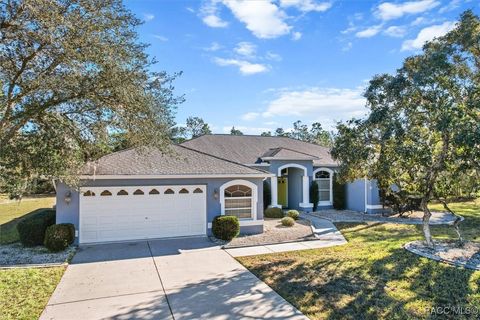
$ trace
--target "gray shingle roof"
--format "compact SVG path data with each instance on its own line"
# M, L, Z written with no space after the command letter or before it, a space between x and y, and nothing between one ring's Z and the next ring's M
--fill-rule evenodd
M261 156L261 159L266 160L276 160L274 159L281 160L313 160L318 159L318 157L288 149L284 148L272 148L274 149L270 149Z
M139 152L137 149L129 149L113 153L105 156L94 162L88 163L84 168L83 175L164 175L256 175L267 174L263 171L245 166L237 163L211 156L202 152L196 151L183 146L173 145L171 148L171 153L164 154L157 149L150 148Z
M265 153L271 149L283 148L310 155L319 158L313 160L314 166L336 166L339 164L332 159L328 148L314 144L293 139L286 137L270 137L246 135L241 136L229 135L205 135L185 142L181 145L209 154L232 161L244 164L252 164L257 162Z

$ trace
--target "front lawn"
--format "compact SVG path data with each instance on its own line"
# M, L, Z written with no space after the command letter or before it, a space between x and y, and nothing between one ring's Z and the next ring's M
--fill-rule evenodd
M8 269L0 270L0 319L38 319L65 270L65 267L52 267L50 268ZM34 213L41 208L51 208L55 202L55 197L47 197L29 198L13 202L0 195L0 254L7 254L8 251L1 245L18 241L18 234L16 228L17 223L23 218Z
M64 267L53 267L51 268L10 269L4 270L0 270L0 319L38 319L49 299L55 289L63 274L65 269Z
M15 242L19 240L16 228L17 223L24 217L32 213L39 208L51 208L55 203L55 197L48 196L50 197L27 198L20 201L9 201L4 198L0 198L0 245Z
M480 272L456 268L420 257L408 252L402 248L402 244L422 237L421 226L374 223L366 224L340 223L336 225L348 240L348 244L336 247L238 258L240 262L311 319L399 319L428 318L432 307L451 306L476 307L480 309ZM461 226L466 240L480 241L480 200L452 205L465 219ZM433 226L432 231L436 238L456 238L451 226ZM475 318L470 315L464 315L465 319Z

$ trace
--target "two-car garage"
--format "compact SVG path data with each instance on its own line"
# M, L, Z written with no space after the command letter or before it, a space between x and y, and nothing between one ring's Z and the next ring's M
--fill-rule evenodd
M206 185L166 185L168 186L86 187L81 189L79 195L79 240L81 244L90 243L172 237L202 235L206 234L207 222Z

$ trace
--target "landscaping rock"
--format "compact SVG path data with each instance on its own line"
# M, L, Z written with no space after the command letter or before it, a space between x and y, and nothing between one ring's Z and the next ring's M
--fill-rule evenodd
M474 242L465 242L464 247L459 247L457 241L434 241L435 246L433 249L426 246L425 241L414 241L405 244L404 248L409 251L416 254L433 260L442 262L456 266L476 270L480 270L480 243Z

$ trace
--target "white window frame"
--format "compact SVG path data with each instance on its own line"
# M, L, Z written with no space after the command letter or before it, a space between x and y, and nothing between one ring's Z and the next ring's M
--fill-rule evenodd
M316 174L321 171L325 171L329 173L329 193L330 191L329 197L329 201L320 201L318 202L318 206L328 206L333 205L333 179L334 171L331 169L324 167L320 167L322 168L318 168L313 171L313 180L316 181L322 180L316 178ZM319 191L320 193L320 188ZM324 190L326 189L321 189Z
M239 180L232 180L222 185L219 190L220 196L221 211L221 215L225 215L225 189L232 186L237 185L243 185L248 187L252 190L251 203L251 218L238 219L242 221L249 220L257 220L257 202L258 196L257 198L258 190L257 185L252 182L245 180L237 179ZM246 198L244 197L238 197L241 198Z

